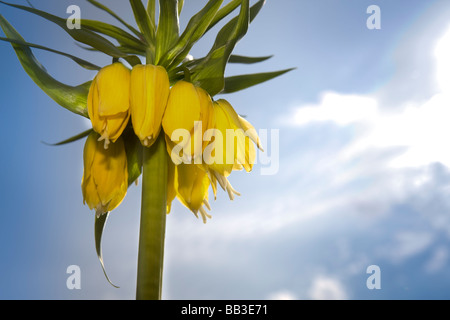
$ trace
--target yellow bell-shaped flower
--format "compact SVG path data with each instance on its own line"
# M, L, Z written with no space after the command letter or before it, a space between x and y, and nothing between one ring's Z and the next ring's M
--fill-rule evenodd
M260 142L255 129L249 122L238 115L229 102L222 99L214 102L214 130L213 134L214 138L205 151L204 157L209 169L213 170L224 176L228 176L234 170L240 170L243 168L248 172L252 170L256 155L256 151L253 142L260 148Z
M207 145L203 138L206 130L212 126L214 116L211 97L204 89L195 86L189 82L182 80L176 83L171 89L162 123L163 128L166 135L166 140L168 151L171 156L179 157L177 165L179 162L191 163L193 158L195 163L201 163L202 152ZM196 162L198 158L200 162Z
M94 130L101 135L99 139L104 142L104 147L107 148L110 142L115 142L120 136L127 125L130 115L129 107L130 77L130 70L120 63L115 63L105 67L100 70L92 82L89 92L87 101L88 113Z
M95 209L98 216L114 209L122 202L127 192L128 184L127 155L126 157L124 142L120 136L115 143L111 143L108 149L105 149L102 142L98 141L99 135L93 131L87 138L84 149L84 171L82 181L82 192L85 204L87 204L91 210Z
M139 138L142 144L148 147L152 145L158 137L160 132L163 115L165 111L170 89L170 84L167 72L163 67L151 65L137 65L133 67L131 74L131 93L130 103L132 123L135 133Z
M208 190L210 185L210 181L207 173L200 166L193 164L181 164L175 167L175 174L174 185L178 199L198 217L199 211L205 224L207 219L212 217L206 212L205 207L210 210L211 209L208 200Z
M227 192L231 200L236 195L240 195L237 191L233 189L227 178L233 170L240 170L245 169L248 173L252 170L256 157L256 151L253 142L262 150L259 138L253 126L245 119L239 116L228 101L222 99L214 102L214 128L211 141L205 149L203 156L205 165L210 173L210 179L215 194L217 181L220 185Z

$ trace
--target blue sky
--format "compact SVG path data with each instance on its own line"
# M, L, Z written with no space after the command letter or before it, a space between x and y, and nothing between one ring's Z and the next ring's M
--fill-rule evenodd
M450 26L448 1L353 0L349 1L268 0L246 36L237 46L235 53L249 56L274 55L269 61L252 66L231 65L227 71L229 75L297 67L295 71L267 83L226 97L258 129L279 129L279 171L273 175L261 175L262 164L257 165L251 174L237 173L231 177L232 185L243 194L232 202L222 192L216 201L211 201L213 218L205 225L177 202L168 218L163 298L172 299L448 299L450 295L450 240L450 158L447 146L450 93ZM61 147L50 147L42 143L59 141L89 128L88 122L58 106L33 83L22 69L10 45L0 42L2 113L0 124L3 144L0 214L0 299L133 299L135 294L140 198L140 187L131 186L123 204L111 214L104 234L103 253L109 276L121 289L112 288L105 279L95 253L93 233L94 213L82 204L81 188L83 140ZM104 56L83 51L59 28L32 15L1 5L0 11L28 41L80 55L102 65L110 63ZM49 53L36 51L36 55L54 77L72 85L92 79L94 73L83 70L70 60ZM60 1L42 0L33 4L56 15L67 16L66 8L72 4L80 5L82 17L113 22L110 18L84 1ZM368 30L366 8L374 4L381 8L381 30ZM68 290L66 268L77 264L81 271L81 290ZM381 272L381 290L369 290L366 285L369 265L379 265ZM182 27L201 6L199 1L186 1L181 21ZM132 22L132 12L125 1L109 1L113 9ZM206 53L215 36L212 32L193 49L194 56Z

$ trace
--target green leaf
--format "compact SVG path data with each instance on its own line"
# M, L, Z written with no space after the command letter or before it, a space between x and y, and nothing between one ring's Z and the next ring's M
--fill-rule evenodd
M178 0L178 10L177 10L178 12L178 16L180 16L184 5L184 0Z
M147 13L151 22L155 27L156 25L155 19L156 13L156 0L148 0L147 7Z
M221 93L225 94L232 93L249 88L250 87L257 85L275 78L295 69L295 68L288 69L274 72L259 73L255 74L242 75L230 77L225 78L225 87Z
M142 38L142 34L132 26L130 25L126 22L119 16L107 7L104 5L94 0L86 0L90 3L96 7L106 12L112 16L121 23L125 26L137 36L141 39Z
M123 57L127 55L122 52L112 43L108 40L101 36L91 31L86 28L76 29L71 29L67 28L67 23L66 19L61 18L48 13L43 11L38 10L34 8L19 5L11 4L0 0L0 3L20 9L32 13L41 17L56 24L66 31L73 39L80 42L90 46L108 55L115 57Z
M202 62L193 68L192 73L192 79L194 84L201 87L207 91L213 96L222 91L224 87L224 76L226 65L234 48L237 43L246 33L248 29L250 15L249 0L243 0L241 6L240 14L228 23L219 31L214 44L211 50Z
M178 38L179 34L178 7L178 0L160 0L160 13L157 31L156 32L156 53L155 64L158 64L162 56L174 45Z
M102 269L107 280L113 287L118 288L120 288L119 287L113 284L109 278L106 272L102 255L101 242L105 224L109 215L109 212L106 213L98 216L96 214L94 227L95 231L95 244L97 255L101 265Z
M87 99L90 83L90 81L75 87L70 86L60 82L50 76L40 62L34 56L30 48L11 43L13 48L15 51L18 58L24 69L34 82L48 95L56 102L63 107L75 113L88 118L87 109ZM4 17L0 14L0 25L8 39L12 39L24 42L26 41L21 36Z
M210 24L205 32L206 33L218 23L231 13L233 11L241 4L242 0L233 0L227 4L217 12Z
M145 56L146 48L145 43L135 37L122 29L110 24L106 23L100 21L92 20L81 19L81 24L83 28L86 28L94 32L97 32L110 37L114 38L122 46L131 48Z
M234 63L251 64L265 61L273 57L271 54L271 56L257 57L251 57L235 55L231 55L229 61L227 62L232 63Z
M210 0L202 10L201 10L190 19L186 28L179 38L175 45L171 47L161 60L161 65L176 67L187 55L193 46L204 34L221 5L224 0Z
M46 47L39 45L26 42L15 39L11 39L2 37L0 37L0 40L3 41L19 45L26 47L30 47L48 51L54 53L68 57L81 66L89 70L100 70L100 67L93 64L87 61L72 55L56 50Z
M43 143L50 146L59 146L64 145L77 141L86 137L93 131L93 129L89 129L77 135L60 142L53 144L51 144L44 142Z
M140 176L142 172L142 162L143 148L140 141L134 133L134 130L129 126L122 135L124 142L127 156L128 176L128 184L129 186L135 182Z
M253 22L253 21L259 13L262 8L264 5L266 1L267 0L259 0L258 2L254 4L250 10L250 23Z
M242 0L234 0L230 2L225 6L219 10L210 25L205 33L209 31L212 28L219 22L227 16L238 7ZM259 0L250 10L250 21L251 23L258 14L265 3L265 0Z
M133 11L136 22L146 41L149 46L149 52L146 53L151 59L150 63L153 63L154 58L155 44L155 25L153 20L149 16L144 6L140 0L129 0L131 6Z

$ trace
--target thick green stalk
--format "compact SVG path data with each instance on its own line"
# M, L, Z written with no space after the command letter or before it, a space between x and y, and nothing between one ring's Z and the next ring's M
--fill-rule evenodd
M157 140L150 148L144 148L143 157L143 174L142 197L138 260L137 284L136 297L137 300L161 300L163 269L164 248L166 217L167 189L167 159L168 155L166 149L163 132L160 136Z

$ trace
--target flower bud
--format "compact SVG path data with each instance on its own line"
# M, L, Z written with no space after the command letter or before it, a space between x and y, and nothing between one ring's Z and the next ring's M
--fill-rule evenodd
M161 128L161 122L165 111L170 89L170 84L168 75L165 69L161 66L147 65L136 65L131 72L131 96L130 103L132 123L135 133L139 138L143 145L149 147L155 142L159 135Z
M88 107L88 113L94 130L101 135L99 140L104 142L104 147L107 148L110 142L115 142L120 136L127 125L130 116L129 107L130 75L130 70L120 63L113 63L113 64L103 68L97 74L92 83L89 91L87 103Z
M115 143L110 144L109 148L105 149L102 142L98 141L99 134L92 132L87 138L84 149L84 170L82 182L82 191L85 205L86 203L91 210L95 209L98 216L114 209L121 203L127 193L128 181L127 158L123 141L120 136Z

